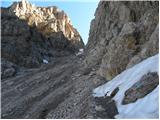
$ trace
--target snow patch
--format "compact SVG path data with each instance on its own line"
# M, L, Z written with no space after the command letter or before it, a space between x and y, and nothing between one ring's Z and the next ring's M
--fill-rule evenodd
M118 92L113 98L116 102L119 114L114 117L117 118L158 118L159 116L159 95L159 86L153 90L150 94L146 95L144 98L140 99L139 98L136 102L125 105L123 105L121 104L124 97L124 94L126 90L127 90L134 84L141 79L142 76L150 72L157 72L159 75L159 54L156 55L145 60L131 68L126 70L117 76L112 80L105 84L93 90L93 96L98 97L100 97L105 95L110 96L114 89L118 87L119 87L119 91Z
M43 63L46 64L48 64L48 61L45 59L43 59Z
M76 55L76 56L80 55L84 53L84 49L79 49L79 51Z

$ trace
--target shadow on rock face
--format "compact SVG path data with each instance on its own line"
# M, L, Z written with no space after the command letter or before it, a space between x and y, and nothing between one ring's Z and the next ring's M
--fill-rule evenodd
M12 13L10 13L9 8L1 8L1 18L2 24L1 22L2 28L2 38L1 42L2 46L1 52L2 54L2 58L4 58L9 61L10 61L19 66L25 67L28 68L33 68L38 67L43 63L43 59L48 59L46 60L51 61L51 59L55 57L66 56L74 53L80 49L72 43L64 36L62 32L54 32L52 36L46 37L41 33L40 32L35 25L29 26L27 22L27 21L19 19L19 18Z

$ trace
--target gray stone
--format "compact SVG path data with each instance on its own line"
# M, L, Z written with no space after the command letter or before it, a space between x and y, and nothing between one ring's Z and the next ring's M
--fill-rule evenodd
M3 58L1 58L1 75L2 79L10 77L13 77L16 73L17 71L16 70L17 66L11 62L10 62Z
M119 113L118 112L115 101L110 98L111 97L105 96L107 97L95 97L94 100L94 106L93 104L94 108L93 106L94 111L93 109L94 118L105 119L110 118L114 118L115 115Z
M149 73L143 76L142 77L139 81L135 83L132 87L128 89L125 93L124 100L123 98L122 104L128 104L134 102L135 102L139 99L144 97L151 92L158 86L159 82L159 78L158 74L153 72L154 73Z

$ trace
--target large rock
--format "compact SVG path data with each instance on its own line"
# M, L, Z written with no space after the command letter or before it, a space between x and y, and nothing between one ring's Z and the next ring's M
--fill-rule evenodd
M159 83L159 78L158 74L153 72L154 73L149 73L143 76L140 80L141 81L136 82L132 87L128 89L125 93L124 100L123 98L122 104L128 104L136 101L141 98L142 98L151 92L156 88Z
M110 80L117 75L127 68L128 68L140 62L145 59L158 53L158 40L159 42L158 33L159 29L158 28L159 17L158 12L159 7L158 2L141 2L143 1L135 2L136 1L128 2L117 2L101 1L99 4L95 14L95 19L92 20L91 24L89 37L89 41L86 48L86 57L85 61L87 66L91 66L100 65L100 69L99 69L98 73L103 76L107 79Z
M1 61L1 77L2 79L14 76L16 73L16 67L18 67L14 64L2 58Z
M118 114L118 112L115 101L111 99L111 97L106 96L104 97L96 97L92 100L94 101L92 107L93 111L92 109L93 114L92 112L93 116L94 114L94 119L113 119L116 114Z

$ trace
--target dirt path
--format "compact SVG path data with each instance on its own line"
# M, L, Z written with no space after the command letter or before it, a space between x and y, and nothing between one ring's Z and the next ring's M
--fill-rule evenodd
M98 77L92 69L84 68L82 61L79 57L73 56L65 57L57 59L52 63L43 66L39 69L35 69L31 70L28 74L14 77L15 78L6 79L2 80L2 118L92 118L92 115L90 113L90 102L91 92L93 88L101 82L100 77Z

